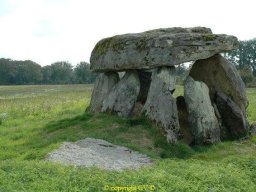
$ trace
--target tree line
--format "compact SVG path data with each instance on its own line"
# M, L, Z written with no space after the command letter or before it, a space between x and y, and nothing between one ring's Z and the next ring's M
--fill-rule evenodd
M62 61L53 63L53 64L41 67L40 65L30 60L20 61L13 60L4 58L0 58L0 85L14 85L37 84L56 84L89 83L93 83L95 80L95 75L90 69L90 65L86 62L80 62L74 67L68 62Z
M35 84L60 84L83 83L94 83L96 75L90 70L89 63L85 62L80 62L74 67L68 62L56 62L50 65L42 67L38 64L30 60L22 61L17 61L9 59L1 58L0 61L0 85L12 85ZM238 49L233 51L224 53L224 57L225 57L233 63L239 71L241 76L243 80L247 86L252 86L256 87L256 39L245 41L241 41ZM188 74L189 73L189 69L186 65L182 64L177 66L176 70L178 83L182 83Z

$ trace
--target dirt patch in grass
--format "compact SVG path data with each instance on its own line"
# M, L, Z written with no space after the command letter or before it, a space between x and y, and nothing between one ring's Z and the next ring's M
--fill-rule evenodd
M98 167L102 169L115 170L131 169L135 169L139 168L143 166L150 165L152 162L150 158L145 155L139 153L128 148L116 145L103 140L98 139L86 138L86 139L71 143L72 142L66 142L58 149L48 154L46 160L63 164L68 165L81 166L90 167L94 166Z

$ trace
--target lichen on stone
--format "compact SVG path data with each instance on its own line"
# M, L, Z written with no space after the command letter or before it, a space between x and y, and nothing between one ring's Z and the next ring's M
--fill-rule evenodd
M93 51L95 53L100 56L100 55L104 55L109 49L113 49L112 50L117 52L125 49L125 44L123 39L118 37L119 36L112 36L114 37L106 38L98 42Z
M147 42L148 41L144 38L141 39L136 42L136 49L140 52L147 49L148 47Z
M202 37L205 41L212 41L216 40L217 36L213 34L203 34Z

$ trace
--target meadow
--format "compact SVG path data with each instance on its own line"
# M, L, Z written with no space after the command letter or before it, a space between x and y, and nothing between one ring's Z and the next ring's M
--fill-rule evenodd
M211 146L196 146L192 147L179 143L175 145L168 144L158 130L143 117L128 119L105 114L91 114L84 112L89 103L93 85L46 85L32 86L0 86L0 192L19 191L27 192L42 191L76 191L89 192L106 191L118 191L118 187L127 187L125 191L176 191L237 191L256 192L256 137L244 138L237 141L227 141ZM155 161L151 167L142 168L138 170L112 171L101 170L95 167L89 168L66 166L45 161L43 160L49 152L57 148L65 141L76 141L88 137L104 139L113 143L129 147L149 156ZM248 114L248 120L252 122L256 121L256 88L249 88L247 94L250 103L247 110ZM183 89L178 85L175 95L182 95Z

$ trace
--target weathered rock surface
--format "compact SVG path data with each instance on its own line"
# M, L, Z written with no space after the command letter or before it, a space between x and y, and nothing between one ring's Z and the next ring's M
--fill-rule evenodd
M159 29L148 31L142 33L118 35L99 41L92 52L90 60L92 70L100 72L107 71L121 71L129 69L147 69L164 66L171 66L180 64L185 62L198 60L199 59L204 59L213 56L214 54L238 48L238 41L236 37L222 34L213 34L209 28L197 27L193 28L173 28Z
M185 82L184 89L184 95L189 115L189 120L194 138L196 144L210 144L218 142L220 139L220 130L219 125L212 106L209 94L209 90L206 84L198 81L194 81L192 77L188 76Z
M177 141L179 129L179 125L177 107L175 98L173 98L172 93L175 89L176 76L175 75L175 67L162 67L154 70L152 74L152 79L148 95L147 100L144 106L143 111L146 117L160 125L164 129L168 142L174 143Z
M223 125L226 129L223 133L225 134L221 136L224 138L238 138L246 135L247 131L247 127L245 118L242 111L238 105L222 92L217 92L214 100L217 106L219 112L221 116Z
M103 101L107 96L112 88L116 85L119 80L119 76L118 73L114 72L107 72L105 73L101 73L97 75L96 81L94 85L93 93L92 93L90 105L87 110L90 112L100 112L102 108Z
M65 142L60 148L48 154L46 160L67 165L81 166L90 167L94 166L98 167L102 169L112 170L135 169L152 164L152 160L148 157L135 151L129 149L125 147L115 145L106 141L98 139L87 138L73 143L69 142Z
M108 95L103 102L102 112L106 112L115 113L119 116L125 117L130 116L132 112L140 90L140 82L138 72L134 70L130 71L127 71L123 78L114 86Z
M131 116L136 116L134 117L139 116L140 116L142 112L144 105L140 102L136 102L132 111Z
M195 79L193 80L199 81L203 81L208 86L210 91L210 95L212 99L217 91L222 92L233 100L240 107L245 117L246 112L245 110L248 104L246 96L246 91L245 86L239 74L234 65L227 60L223 57L218 54L207 59L199 60L194 63L192 67L189 75Z

